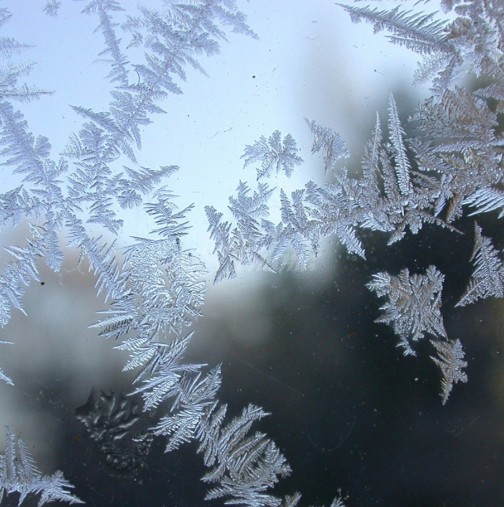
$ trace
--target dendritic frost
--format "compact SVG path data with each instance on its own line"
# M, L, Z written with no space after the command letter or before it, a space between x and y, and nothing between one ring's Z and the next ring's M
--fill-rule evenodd
M178 168L167 164L154 169L142 165L142 135L171 94L180 94L190 68L205 73L201 58L217 54L229 31L256 37L233 0L197 0L185 3L164 2L164 8L139 7L137 15L124 16L124 9L117 0L91 0L84 5L82 13L94 17L104 43L100 55L109 65L110 104L102 111L80 105L72 107L82 120L61 154L54 158L49 138L34 135L15 102L27 102L49 93L24 81L32 66L16 61L28 46L8 37L0 37L0 154L2 166L18 177L19 184L0 195L0 231L27 225L24 243L5 247L6 261L0 274L0 327L8 325L13 309L23 312L24 289L39 278L40 258L55 272L61 270L64 254L63 241L80 251L108 305L95 325L103 337L119 340L115 347L130 354L124 369L137 371L133 391L143 398L143 409L161 414L146 441L154 435L165 437L167 452L193 440L208 470L202 479L211 485L206 497L244 506L297 506L301 494L278 498L271 488L291 471L285 457L271 438L251 427L268 414L253 403L229 420L226 405L217 400L222 377L220 368L188 363L184 358L192 335L191 324L200 316L205 294L205 269L197 253L184 248L191 206L179 209L164 184ZM280 172L289 177L302 163L301 150L292 136L276 130L245 147L243 164L256 170L256 183L240 181L225 213L207 205L208 228L219 264L214 281L235 276L240 266L254 263L273 272L289 266L309 267L325 239L336 239L352 256L367 257L363 232L370 230L387 236L389 246L431 224L460 235L459 218L491 213L504 217L502 114L504 110L504 10L501 0L441 1L442 8L455 14L449 21L434 14L405 10L400 6L390 10L343 5L353 20L370 22L376 31L387 30L391 42L412 50L423 58L414 82L431 82L432 96L418 105L407 124L400 117L394 94L389 94L386 130L378 114L358 168L343 166L351 154L340 134L311 120L305 120L313 138L312 153L321 157L328 183L307 182L303 188L287 191L267 183ZM397 275L382 271L375 274L367 285L377 296L386 298L377 321L392 326L405 355L414 355L413 343L429 335L436 354L432 359L442 372L441 400L445 404L455 383L467 381L462 341L448 339L441 312L444 274L433 264L412 275L406 266ZM40 495L39 506L53 500L77 503L60 471L46 477L38 471L23 442L7 430L7 450L0 457L0 497L17 492L21 502L29 495ZM503 297L503 262L491 238L475 222L474 271L457 305L462 306L487 297ZM142 207L157 226L122 250L112 239L123 229L123 209ZM123 401L103 394L82 418L96 432L93 416ZM120 432L135 418L134 409L126 407L109 413L111 425ZM459 79L470 71L483 78L472 90ZM49 0L42 9L55 17L65 4ZM9 10L0 8L0 29L9 20ZM12 385L9 375L0 369L0 380ZM280 218L273 218L271 202L280 210ZM331 506L343 507L343 500L337 496Z

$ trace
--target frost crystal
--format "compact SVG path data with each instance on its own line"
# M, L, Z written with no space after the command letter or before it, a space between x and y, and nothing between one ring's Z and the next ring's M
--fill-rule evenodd
M222 381L220 368L188 363L184 358L192 335L191 324L201 315L205 294L205 269L197 253L184 248L191 206L179 209L164 183L178 169L170 164L155 168L141 166L143 133L172 94L180 94L190 68L205 73L200 57L217 54L228 30L256 37L233 0L196 0L185 3L166 2L163 9L141 7L120 24L123 9L117 0L90 0L82 12L95 18L96 30L104 39L101 53L109 65L108 80L110 103L102 111L79 105L72 108L82 121L56 159L48 137L34 134L15 103L41 98L49 92L23 82L32 67L15 61L28 46L8 37L0 37L0 163L20 180L0 195L0 230L27 227L22 245L7 245L0 280L0 327L8 325L13 309L23 312L25 288L38 279L41 258L55 273L61 269L64 255L61 240L80 251L108 305L95 325L103 337L119 340L116 348L130 354L124 369L137 371L133 391L142 397L145 409L158 417L152 432L165 438L167 452L193 440L208 470L202 479L211 485L206 498L253 507L298 505L300 494L278 499L271 489L291 469L274 441L250 427L268 414L251 403L236 418L226 419L227 407L216 398ZM502 114L504 110L504 54L503 9L501 0L442 1L442 7L457 14L450 22L422 12L343 6L354 21L369 21L376 31L387 30L390 41L418 53L423 59L414 81L431 81L433 96L419 104L408 123L401 120L394 94L389 94L387 130L378 115L358 168L342 166L350 154L342 138L330 128L305 120L313 137L312 153L320 155L329 181L322 184L309 181L301 188L288 191L271 187L266 180L282 170L288 177L303 161L295 139L276 130L244 148L244 165L256 167L256 186L240 181L225 213L206 206L210 234L219 263L214 282L236 275L240 265L256 264L274 273L287 266L309 267L325 239L334 239L352 255L366 258L365 230L386 234L389 246L429 224L459 234L459 218L487 213L504 214ZM416 355L411 343L430 335L438 356L432 358L442 371L442 399L445 404L454 384L467 381L461 341L447 339L440 310L444 275L434 266L413 275L406 266L397 276L384 271L375 274L367 287L385 300L378 322L389 324L398 336L405 355ZM17 491L21 504L27 496L40 494L39 506L55 499L77 503L60 471L50 476L41 476L24 444L7 430L7 450L0 458L0 498ZM463 306L482 298L504 296L504 274L498 250L475 224L474 272L458 305ZM96 411L92 407L84 420L99 434L101 411L106 411L113 440L136 416L120 399L103 397ZM142 206L157 226L120 250L113 239L121 232L126 215L121 210ZM459 77L470 70L490 83L474 90L458 85ZM47 0L44 13L57 16L61 1ZM9 10L1 8L0 28L10 19ZM13 382L0 368L0 381ZM342 507L343 501L336 497L332 507ZM272 201L281 215L273 218Z
M447 401L455 383L460 382L466 383L468 379L466 373L462 370L467 367L467 363L464 359L464 353L460 339L446 341L430 341L437 351L437 357L430 357L441 370L443 378L441 383L442 389L441 395L443 406Z
M441 312L441 298L444 276L433 266L428 266L425 275L416 274L410 275L409 270L405 269L400 272L398 276L392 276L385 272L375 274L372 281L367 284L368 288L380 297L385 297L389 300L380 309L385 312L375 322L390 324L400 339L399 346L404 348L403 355L416 355L411 346L411 341L417 341L422 338L428 333L435 336L446 337L446 332L444 328Z
M4 497L4 494L19 493L18 505L22 504L29 495L40 495L38 507L44 505L49 502L60 501L72 504L77 503L84 503L68 491L74 487L63 477L62 471L58 471L51 475L42 475L28 451L27 446L21 439L17 439L10 429L6 426L6 451L0 455L0 503Z

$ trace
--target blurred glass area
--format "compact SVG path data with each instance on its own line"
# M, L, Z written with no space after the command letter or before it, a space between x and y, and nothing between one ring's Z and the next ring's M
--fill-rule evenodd
M473 238L430 226L389 248L383 235L369 232L363 239L367 260L348 255L335 244L328 243L310 269L267 273L256 267L241 270L234 280L211 284L217 266L203 208L207 204L224 210L240 179L254 182L255 172L244 170L241 158L245 145L278 129L295 137L305 163L290 180L280 175L271 183L291 191L311 179L321 183L325 177L320 159L311 155L311 140L304 117L337 130L353 153L346 166L356 172L378 110L385 120L388 94L393 91L404 119L430 91L410 85L417 58L405 49L392 46L367 25L354 25L337 4L324 0L239 2L259 40L233 34L221 53L202 63L209 77L191 71L181 94L167 99L165 109L143 133L142 165L177 164L181 169L166 182L183 207L195 203L184 245L195 250L208 267L208 287L203 317L196 322L188 361L222 366L223 380L219 400L229 404L229 413L236 416L249 402L259 405L272 414L257 426L277 443L294 471L274 489L279 495L301 491L304 505L328 505L340 490L348 506L457 507L504 505L504 435L503 300L488 299L462 309L454 307L470 276ZM76 250L67 249L63 272L54 274L41 262L41 280L30 285L23 300L26 315L14 310L11 322L0 331L0 340L13 341L14 345L0 345L0 366L15 382L15 387L0 383L0 422L22 436L44 473L60 469L76 487L75 492L89 507L127 506L190 507L221 504L203 501L207 486L199 480L206 471L193 443L167 455L159 438L113 450L101 439L97 413L109 413L109 426L130 423L136 437L154 424L156 414L146 415L135 408L136 397L123 406L127 419L115 418L110 408L130 392L134 374L120 371L127 357L88 326L97 321L97 311L108 308L102 295L96 295L95 280ZM107 104L106 65L97 61L102 39L93 34L95 20L81 15L82 2L64 2L58 18L43 17L38 6L12 1L2 2L14 14L2 31L34 46L25 58L38 61L29 79L54 94L20 106L33 132L49 136L57 155L79 123L69 104L100 108ZM434 263L446 276L443 298L444 320L448 335L464 342L469 383L456 385L446 406L441 406L439 371L431 360L427 340L416 344L417 357L403 357L391 328L375 323L381 302L364 286L376 271L422 270ZM131 212L116 244L122 247L151 230L152 224ZM504 245L502 226L493 216L480 220L501 249ZM1 231L0 246L24 243L25 230ZM1 193L20 183L4 165L0 181ZM17 506L17 497L4 497L1 507ZM128 12L137 2L120 1ZM0 267L10 260L2 251ZM22 505L37 505L33 498ZM118 464L114 453L126 460Z

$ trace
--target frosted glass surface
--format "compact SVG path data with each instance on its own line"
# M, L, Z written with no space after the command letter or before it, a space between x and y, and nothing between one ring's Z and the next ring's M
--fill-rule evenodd
M205 73L184 64L185 79L173 77L181 93L171 93L155 104L164 111L149 112L150 123L137 125L141 143L130 137L136 161L119 147L110 165L114 174L173 165L180 168L142 196L143 203L152 203L159 188L173 196L174 213L192 205L183 219L183 234L171 233L165 257L198 277L204 299L199 318L163 327L163 344L194 330L184 361L206 372L221 364L222 383L216 399L228 404L228 415L235 418L251 402L270 414L252 427L274 441L294 471L273 489L278 498L301 491L304 505L329 505L337 496L347 506L499 505L504 502L503 471L502 299L491 297L462 309L455 306L471 276L475 229L467 212L448 228L427 220L417 235L410 224L405 238L390 247L385 233L360 228L357 236L366 248L365 257L351 251L352 234L328 231L304 267L295 256L278 268L257 255L254 264L236 267L236 277L212 283L222 267L209 228L205 205L227 214L240 181L256 190L258 183L254 164L244 166L244 149L277 130L292 137L303 161L290 177L280 171L267 180L275 195L267 218L275 223L284 219L280 189L290 198L310 181L319 186L340 181L346 167L351 178L358 176L378 111L388 149L395 150L390 96L404 125L418 103L431 95L428 83L413 87L412 80L420 58L364 23L354 24L341 6L325 0L237 2L256 38L226 29L218 54L196 57ZM191 507L202 504L212 485L200 480L208 471L194 441L165 454L166 439L149 433L170 410L172 399L143 412L141 392L147 377L131 387L139 369L122 372L129 351L115 349L123 337L104 339L95 325L115 303L106 286L98 293L100 271L83 252L82 240L69 246L71 225L62 213L55 247L64 253L58 270L36 255L37 270L0 332L0 355L0 372L14 381L14 386L0 381L0 421L24 441L43 474L60 470L87 506L143 505ZM44 14L44 6L57 7L60 2L4 0L1 5L13 15L0 26L2 36L30 45L21 51L3 50L0 105L11 102L27 121L27 132L48 137L51 147L47 161L68 157L86 121L108 131L108 121L70 106L107 112L115 94L145 85L147 78L136 62L144 62L144 48L127 47L133 32L123 32L121 25L138 14L137 1L116 2L123 9L110 11L129 72L127 86L110 80L111 54L104 42L99 9L108 1L80 2L62 1L56 16ZM387 301L365 287L376 273L424 272L435 264L445 277L441 299L431 307L443 317L448 338L463 342L469 383L455 383L445 406L440 402L441 378L429 340L445 331L432 324L427 339L411 339L417 357L403 355L393 320L378 322ZM10 147L6 108L0 116L2 220L0 266L5 271L19 252L12 245L28 248L32 238L47 231L46 215L16 218L5 197L12 189L46 184L25 178ZM112 246L120 268L128 247L147 237L161 241L160 227L141 205L123 209L116 202L110 207L124 223L115 233L98 221L86 222L93 209L73 209L90 237ZM312 153L313 136L306 119L338 132L350 152L331 173L324 170L323 155ZM496 207L477 219L498 253L504 244ZM37 100L15 100L8 77L33 62L30 72L19 71L20 82L44 92ZM146 246L135 269L160 270ZM472 90L491 83L468 74L460 77L460 85ZM143 2L150 10L173 7L174 2ZM56 186L65 192L75 175L58 178ZM1 506L17 505L17 492L0 499ZM69 174L89 160L83 148ZM113 432L114 448L102 442L105 432ZM174 287L168 267L159 278ZM183 287L164 296L183 299ZM501 137L502 111L493 106L500 119L496 134ZM501 193L501 178L487 178ZM409 144L414 132L407 127L402 134ZM152 325L155 316L145 315L142 326ZM372 2L385 10L396 2ZM2 277L2 298L11 282ZM408 3L418 11L433 7ZM495 164L495 174L503 173L501 162ZM205 504L224 505L223 498ZM37 505L34 497L22 505ZM200 306L187 304L197 314Z

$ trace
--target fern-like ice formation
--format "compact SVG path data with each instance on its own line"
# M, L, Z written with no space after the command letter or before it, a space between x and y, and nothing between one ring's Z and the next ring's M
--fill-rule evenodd
M164 410L152 432L165 438L167 452L194 440L208 470L202 480L211 484L207 498L250 507L299 505L300 494L278 498L271 489L291 468L272 439L251 427L267 413L251 403L236 418L226 418L227 406L217 399L222 380L220 368L187 363L184 358L191 336L190 325L200 315L204 299L203 266L196 253L183 249L190 208L178 209L164 183L177 167L147 168L141 165L142 131L162 109L164 99L181 91L188 67L204 73L200 55L213 56L226 38L225 29L255 37L233 0L199 0L178 4L167 2L164 10L140 7L138 16L130 16L122 26L116 20L123 7L116 0L91 0L82 11L95 17L105 45L100 55L109 61L110 106L101 112L79 105L73 108L82 118L82 126L69 139L65 151L54 160L48 138L34 135L14 102L40 98L46 91L23 83L31 66L12 63L27 46L7 37L0 38L0 153L3 165L22 179L20 185L0 195L0 230L28 223L25 246L12 245L5 249L10 259L0 275L0 326L8 324L13 308L22 311L25 287L39 278L38 259L43 258L50 270L60 271L63 260L60 239L80 250L96 280L96 290L110 302L95 325L104 337L120 340L117 348L130 353L125 369L137 370L134 392L142 396L145 410ZM365 148L359 176L341 165L350 154L342 138L330 128L307 119L313 138L312 153L321 155L330 182L320 185L310 181L302 188L289 193L270 187L266 181L280 170L288 176L303 162L294 138L277 130L245 148L244 165L256 168L257 188L240 181L236 196L230 198L230 218L209 205L206 210L219 264L214 281L237 275L238 266L256 263L274 272L295 260L303 267L308 266L325 238L335 238L350 253L365 258L366 250L360 236L365 229L387 234L389 245L419 231L427 223L458 233L457 222L462 216L504 211L502 180L502 136L498 122L504 110L503 55L504 48L503 7L500 0L464 2L445 0L441 6L456 13L456 18L446 22L432 14L344 5L354 21L366 21L390 33L390 41L417 52L423 59L414 81L432 83L432 97L420 104L410 119L413 135L407 136L393 94L389 95L386 132L379 116ZM445 404L455 383L467 380L462 342L448 339L441 315L443 274L433 265L423 273L411 274L407 266L399 273L376 273L367 287L386 299L379 321L392 325L406 354L414 354L412 343L429 334L437 356L432 358L442 373L442 400ZM41 494L39 506L51 500L78 501L68 493L69 485L60 474L41 476L23 445L8 431L7 450L0 463L0 492L21 494L20 504L27 495ZM491 241L476 224L475 271L458 305L464 305L486 297L502 297L502 263ZM158 227L147 237L138 238L123 251L107 238L119 233L124 222L119 210L143 205ZM492 83L472 92L462 85L459 77L470 70ZM270 213L270 201L277 195L282 217L275 224ZM55 17L62 2L50 0L43 11ZM0 9L0 28L9 20L8 9ZM13 383L7 373L0 369L0 380ZM331 506L342 507L343 500L336 497Z
M5 251L11 258L0 276L0 322L3 327L10 321L12 307L22 311L25 287L39 278L38 258L43 258L50 269L60 271L63 260L60 238L80 250L96 280L96 290L111 303L94 326L101 328L101 335L122 340L117 349L129 351L130 357L124 368L137 370L135 393L141 393L145 411L171 406L146 438L161 435L167 439L166 451L196 439L209 471L202 480L213 485L206 496L244 505L296 505L299 495L283 500L271 494L271 487L291 470L275 443L263 433L250 431L253 424L268 414L261 408L250 404L235 419L226 419L226 406L216 400L222 376L218 367L205 371L204 366L183 362L192 333L187 329L201 314L205 291L204 281L205 269L196 253L183 249L183 238L189 228L187 215L191 208L177 209L172 194L162 182L179 168L172 166L146 168L137 161L141 153L141 129L163 110L159 104L172 93L181 93L180 83L186 80L186 66L205 73L199 55L215 55L226 38L225 29L255 37L233 0L209 0L169 5L164 11L139 7L139 16L127 18L122 39L114 17L124 9L114 0L92 0L84 6L82 13L96 16L106 48L99 54L110 62L111 101L108 110L97 111L79 105L72 108L84 119L79 132L70 135L66 148L57 160L51 158L51 144L45 136L35 137L12 101L36 99L47 92L21 82L31 67L11 64L11 58L27 47L7 37L0 40L4 62L0 87L0 142L3 164L22 178L22 185L0 196L1 229L13 228L26 221L30 235L25 246L10 245ZM39 506L51 500L79 501L66 492L69 485L59 472L49 477L41 476L20 440L17 459L14 436L9 431L0 480L1 493L19 492L21 504L27 495L41 494ZM259 177L265 177L272 170L282 170L289 174L301 161L290 135L281 141L277 133L258 147L251 147L249 157L271 157ZM132 245L120 251L107 237L119 234L124 222L117 210L143 206L157 225L149 237L138 237ZM132 421L122 421L126 409L112 410L119 402L113 400L105 412L110 421L94 432L104 453L114 461L137 449L111 449L115 425L121 433ZM108 399L105 395L89 400L87 409L79 415L92 432L104 417L99 412ZM43 9L47 15L56 16L62 2L48 1ZM242 219L253 213L242 198L235 209L242 207ZM144 61L130 61L129 48L136 57L144 53ZM2 8L0 23L5 23L11 14ZM0 370L0 378L11 385L13 380ZM104 234L92 233L98 227ZM118 169L126 158L130 162Z
M387 297L388 301L380 308L385 313L375 321L391 325L394 331L400 338L399 346L403 348L404 355L416 355L409 342L424 338L426 333L436 336L446 338L446 334L441 315L441 296L444 277L434 266L428 266L425 275L416 274L410 275L407 268L401 271L398 276L392 276L386 272L374 274L372 281L366 286L380 297Z
M359 232L367 229L388 234L388 245L402 240L408 232L416 235L426 223L460 233L455 224L463 215L470 216L498 211L500 219L504 214L502 152L504 142L499 125L504 100L503 69L504 40L501 20L504 13L504 7L500 2L444 2L443 7L460 15L450 22L439 19L434 15L403 10L398 6L391 10L356 6L343 6L354 22L369 21L376 31L384 30L390 33L390 41L418 53L424 60L415 77L416 82L431 80L433 95L418 106L411 116L409 130L414 134L407 137L392 93L389 97L387 131L384 135L379 115L364 153L359 174L355 175L340 162L350 155L341 137L330 129L307 121L314 138L312 153L322 153L324 169L333 180L321 186L311 181L289 195L279 190L281 220L276 224L269 220L270 201L274 195L264 181L255 191L241 183L236 196L230 198L231 220L211 207L207 208L209 228L220 264L215 280L236 275L236 265L254 262L274 271L292 263L293 256L301 267L309 265L324 238L335 238L350 253L364 258L366 254ZM376 320L390 325L398 336L405 355L416 355L411 343L427 335L447 340L441 312L444 275L434 266L429 266L425 274L410 274L407 267L397 275L385 272L375 274L368 287L378 295L387 297L383 315ZM457 306L462 306L482 298L503 296L502 263L490 239L482 235L480 226L476 225L476 236L474 253L475 271ZM490 85L471 91L461 85L459 77L469 71L493 81ZM245 150L246 165L257 164L258 174L269 162L270 154L256 149L252 158L247 158L250 146ZM463 351L452 354L441 348L454 341L433 342L438 353L444 350L443 361L453 360L457 368ZM244 203L246 198L247 208L262 211L251 220L244 220L235 203ZM435 361L444 374L443 402L447 401L453 382L446 378L446 363ZM264 137L253 146L266 142Z
M497 251L493 245L491 239L482 235L481 227L475 222L475 241L473 253L470 259L475 263L475 268L470 280L465 291L457 305L462 306L475 302L476 300L491 297L496 297L500 298L504 297L504 267Z
M458 382L466 383L468 379L466 373L462 370L468 365L464 358L464 354L460 339L446 341L431 341L437 353L437 357L430 357L441 370L443 376L441 383L442 387L441 395L443 406L447 401L454 384Z
M49 502L59 501L72 504L84 502L69 492L73 487L63 476L62 472L58 471L51 475L42 475L38 469L23 440L17 438L7 426L6 429L6 448L4 453L0 455L0 503L5 496L15 492L19 494L18 507L31 495L40 496L37 506L39 507Z

